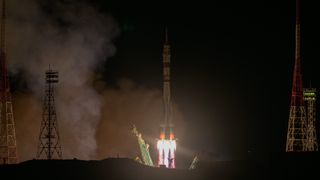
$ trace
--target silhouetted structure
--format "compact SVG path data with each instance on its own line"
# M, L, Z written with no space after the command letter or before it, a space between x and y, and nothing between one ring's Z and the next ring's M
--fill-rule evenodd
M290 111L288 126L287 137L286 148L286 152L293 151L298 152L303 151L307 151L307 127L306 114L304 105L302 77L301 68L300 42L300 1L296 0L296 26L295 39L296 43L295 48L295 61L293 78L293 82Z
M2 0L1 26L0 35L1 35L0 39L0 61L1 65L0 88L0 164L14 164L18 162L16 144L15 126L14 119L12 104L10 88L10 84L9 82L6 58L7 57L6 50L6 1Z
M303 94L304 96L304 100L306 104L305 109L306 107L307 117L307 145L307 150L310 151L318 151L318 147L316 131L316 88L305 88Z
M43 118L41 123L41 127L40 131L38 148L37 157L39 159L62 159L62 153L59 134L55 107L54 94L54 84L59 82L58 81L58 72L54 71L49 68L49 70L45 72L46 76L46 85L44 102L43 113Z

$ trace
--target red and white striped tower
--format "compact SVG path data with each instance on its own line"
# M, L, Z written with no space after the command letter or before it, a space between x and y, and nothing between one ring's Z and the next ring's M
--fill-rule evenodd
M289 118L287 136L286 148L286 152L296 152L307 151L307 124L305 108L304 104L303 89L302 77L301 66L300 41L301 40L300 33L300 0L296 0L296 22L295 29L296 29L295 36L295 42L296 40L295 49L295 60L293 78L293 84L292 89L291 102Z
M13 112L11 96L8 74L6 58L7 57L6 50L6 1L2 0L1 24L0 41L0 64L1 68L0 85L0 164L14 164L18 162L16 144L15 126Z

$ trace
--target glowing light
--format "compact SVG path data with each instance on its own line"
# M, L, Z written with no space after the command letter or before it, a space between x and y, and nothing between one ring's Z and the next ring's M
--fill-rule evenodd
M160 138L162 141L165 137L165 134L163 133L160 134Z
M174 138L174 134L171 133L169 137L170 137L170 140L173 140Z
M167 168L175 168L175 158L176 144L176 140L172 139L173 140L161 139L157 141L157 148L159 153L158 162L158 166L162 166L163 165Z

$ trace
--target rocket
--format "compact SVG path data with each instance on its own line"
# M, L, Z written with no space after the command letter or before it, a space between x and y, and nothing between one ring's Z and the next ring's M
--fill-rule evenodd
M173 128L172 119L172 109L171 98L170 77L170 65L171 59L170 61L171 56L170 49L170 45L168 39L168 31L166 27L165 36L165 41L163 49L163 96L164 112L164 116L163 120L161 124L161 128L160 139L168 139L173 140L174 138Z
M175 158L176 146L176 142L173 130L172 115L171 93L170 86L170 60L171 56L170 51L170 45L168 39L168 31L166 28L165 41L163 49L163 96L164 112L164 116L162 121L161 122L160 127L161 129L160 134L160 138L157 143L157 147L159 155L158 158L158 166L161 167L171 168L175 168Z

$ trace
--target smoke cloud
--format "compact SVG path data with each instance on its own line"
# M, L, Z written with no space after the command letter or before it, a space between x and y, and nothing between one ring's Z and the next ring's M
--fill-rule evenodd
M9 14L8 25L8 59L12 73L25 81L30 91L22 91L22 88L18 89L14 95L14 106L18 152L21 161L35 158L37 150L38 139L42 117L42 101L44 93L44 73L50 65L53 69L59 71L59 82L56 88L56 104L59 127L64 158L95 159L100 159L112 156L133 157L139 154L137 140L131 132L131 125L135 124L145 139L151 146L151 153L155 156L155 145L159 130L159 123L163 114L161 89L151 89L140 86L128 79L121 80L116 87L109 87L104 81L96 80L95 68L115 54L116 49L112 41L120 33L117 24L111 16L100 12L89 4L70 1L44 1L30 0L26 1L16 0L9 0L8 5ZM174 105L174 123L178 126L177 137L182 137L184 126L183 118L176 105Z
M85 159L95 158L96 144L95 140L96 128L99 122L101 114L101 101L100 96L91 85L94 71L97 65L100 64L115 53L115 48L111 41L118 33L118 29L116 24L112 17L98 12L97 10L87 4L61 1L48 1L44 2L33 0L24 1L18 0L10 0L8 7L9 11L8 28L9 35L8 46L8 57L11 70L16 72L23 71L28 85L33 92L32 96L36 96L34 100L27 99L22 107L17 107L17 111L20 111L16 118L17 125L27 123L22 127L31 126L29 122L20 122L20 119L27 121L32 119L25 116L30 107L42 104L33 101L40 101L44 93L44 73L48 68L50 64L53 69L59 70L60 80L57 90L56 103L61 134L64 141L64 151L63 152L65 157L79 157ZM34 125L35 129L32 133L39 133L40 123ZM24 153L19 151L24 160ZM24 131L24 129L19 129L16 131ZM34 152L26 152L31 155ZM33 104L25 104L28 102ZM23 108L22 112L19 108Z
M157 156L156 141L159 136L160 129L159 126L160 121L163 116L164 108L163 110L162 92L158 89L153 89L142 87L127 79L122 79L115 88L103 88L104 90L102 94L103 101L102 108L103 109L102 118L97 130L98 154L98 158L103 158L106 156L122 156L134 157L141 154L140 152L136 137L131 132L131 125L135 124L138 130L142 135L145 140L150 146L150 152L155 162ZM185 124L183 120L183 117L176 105L173 106L174 116L174 125L179 128L175 132L178 137L182 137L184 133L184 128Z

